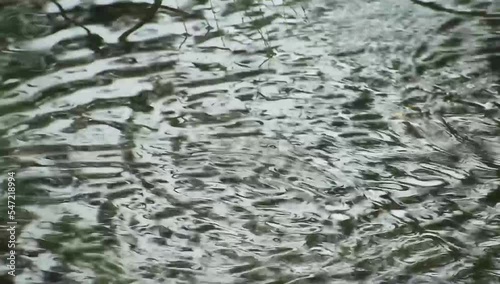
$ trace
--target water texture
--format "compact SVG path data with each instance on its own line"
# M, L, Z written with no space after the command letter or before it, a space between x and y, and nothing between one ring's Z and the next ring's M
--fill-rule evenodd
M15 171L17 179L18 256L16 283L473 283L498 283L500 272L500 4L491 1L455 0L440 1L408 0L166 0L161 3L185 12L159 7L150 2L107 0L69 0L61 1L21 1L15 6L0 0L0 165L3 181L1 211L6 212L6 172ZM1 254L7 255L7 233L0 233ZM12 282L3 265L1 283Z

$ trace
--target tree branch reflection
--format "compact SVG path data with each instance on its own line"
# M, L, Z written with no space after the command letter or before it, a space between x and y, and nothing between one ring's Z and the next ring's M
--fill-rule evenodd
M162 5L163 0L154 0L154 3L149 7L144 15L139 22L132 27L128 29L124 32L118 38L120 42L127 42L127 38L133 33L138 30L142 27L147 23L152 21L154 17L158 12L161 9L177 14L184 18L198 18L198 16L189 13L179 9L164 5ZM102 37L97 34L91 32L88 28L83 25L79 23L69 16L67 12L57 0L50 0L57 8L59 10L59 14L68 22L85 30L87 34L89 48L96 52L100 51L101 46L104 41Z
M122 42L126 41L127 37L131 34L139 29L145 24L153 19L159 9L162 5L162 0L155 0L154 4L149 8L145 16L135 25L131 28L126 31L119 37L119 41Z
M91 50L95 52L96 52L100 51L100 47L104 41L102 37L97 34L92 33L88 28L68 16L66 10L55 0L50 0L58 9L60 11L60 15L67 21L83 29L84 29L87 34L88 40L88 45Z
M466 16L487 17L487 18L491 17L498 16L498 14L493 14L486 12L488 11L480 10L459 10L448 8L440 4L433 2L429 2L418 0L409 0L413 3L420 6L428 8L435 11L442 12L459 15Z

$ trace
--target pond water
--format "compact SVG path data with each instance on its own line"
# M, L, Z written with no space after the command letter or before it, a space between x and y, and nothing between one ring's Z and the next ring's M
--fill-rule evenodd
M409 0L165 0L162 4L183 9L189 16L160 8L154 16L150 6L138 1L70 0L38 6L4 7L0 12L0 164L2 175L2 213L7 211L7 172L16 174L17 262L17 283L454 283L497 283L500 276L500 5L492 1L468 0L427 1ZM120 35L150 14L150 21L126 37ZM0 237L2 255L7 255L7 234ZM12 282L3 264L1 283Z

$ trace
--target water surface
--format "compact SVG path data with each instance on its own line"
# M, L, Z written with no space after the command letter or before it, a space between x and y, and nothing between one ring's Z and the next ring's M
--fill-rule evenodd
M0 64L0 165L5 182L6 172L16 171L19 255L17 283L495 283L500 278L500 188L499 11L492 1L328 0L263 1L243 0L162 1L194 15L188 18L162 9L150 21L126 38L120 36L146 15L149 6L137 1L68 1L44 5L42 12L35 7L3 8L0 23L1 43Z

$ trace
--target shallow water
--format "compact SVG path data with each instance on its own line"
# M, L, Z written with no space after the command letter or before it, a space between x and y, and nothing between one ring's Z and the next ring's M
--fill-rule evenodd
M119 35L137 23L149 6L122 1L59 1L71 23L63 18L57 5L47 5L43 13L33 9L4 9L0 30L6 40L0 42L0 165L5 185L6 172L15 171L17 180L18 255L16 283L497 283L500 276L500 103L499 94L500 12L492 1L437 1L435 6L408 0L306 0L284 1L223 0L162 1L199 16L187 19L161 10L151 21L122 41ZM6 253L6 237L2 237L2 253Z

